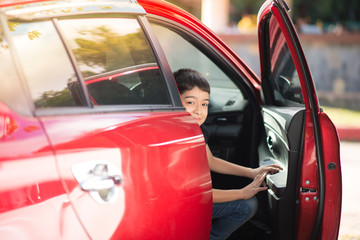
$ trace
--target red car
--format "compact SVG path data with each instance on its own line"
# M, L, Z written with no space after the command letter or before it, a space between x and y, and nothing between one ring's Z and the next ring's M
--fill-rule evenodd
M338 239L341 207L341 170L337 132L331 121L319 106L313 81L304 54L283 0L268 0L258 13L258 37L261 72L260 78L218 37L193 16L167 2L157 0L73 1L0 0L0 239L209 239L212 209L212 188L242 188L249 180L209 172L203 136L196 122L183 108L172 73L180 68L192 68L202 73L209 81L212 88L208 118L205 124L211 132L209 143L214 155L242 165L254 167L275 162L283 167L283 171L267 177L268 192L258 193L259 209L254 218L231 236L247 239Z

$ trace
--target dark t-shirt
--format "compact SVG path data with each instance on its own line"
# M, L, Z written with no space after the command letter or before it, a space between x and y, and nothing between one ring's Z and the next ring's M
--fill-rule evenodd
M200 126L200 127L204 136L205 142L207 144L208 144L209 136L210 138L210 133L208 129L203 125Z

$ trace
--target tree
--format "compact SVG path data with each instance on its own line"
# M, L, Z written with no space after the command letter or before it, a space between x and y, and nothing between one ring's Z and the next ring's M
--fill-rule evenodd
M116 70L130 66L134 64L138 65L139 64L148 63L152 58L154 63L155 62L154 58L147 45L146 39L145 38L141 31L124 35L113 32L105 26L101 26L91 30L85 30L80 33L85 37L74 39L78 46L73 51L79 64L86 65L95 68L100 68L107 72L108 71ZM89 72L83 71L83 74L90 75L94 75Z
M293 4L294 19L301 18L308 18L310 21L310 23L314 23L317 21L332 23L338 23L353 22L360 21L360 7L359 0L319 0L315 1L311 0L293 0Z

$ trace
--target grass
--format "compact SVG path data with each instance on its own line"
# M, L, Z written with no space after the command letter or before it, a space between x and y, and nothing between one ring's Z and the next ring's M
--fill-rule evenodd
M328 115L335 125L335 126L352 127L360 128L360 111L355 111L347 109L336 108L330 107L323 107L322 105L322 108L327 115Z

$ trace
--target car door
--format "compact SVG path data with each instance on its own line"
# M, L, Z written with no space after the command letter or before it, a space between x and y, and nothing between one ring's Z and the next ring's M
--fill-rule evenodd
M340 219L341 201L341 175L339 151L339 142L335 128L326 114L321 111L316 95L315 87L307 63L294 27L287 13L288 8L285 1L267 1L260 10L258 16L258 36L261 70L262 113L264 121L265 137L259 148L259 164L279 163L285 170L273 176L267 175L268 192L270 207L270 212L274 239L337 239Z
M41 124L38 119L33 117L20 115L2 103L0 103L0 179L1 183L0 194L0 238L12 240L29 239L55 239L61 237L66 238L86 239L87 235L76 215L70 203L60 177L57 171L56 159ZM45 225L47 230L43 231Z
M56 152L62 177L67 180L70 198L82 222L92 238L117 239L121 238L134 239L154 238L193 239L202 238L208 234L208 226L202 227L210 218L211 195L209 191L210 185L206 159L201 144L190 147L195 143L199 143L203 140L197 128L184 111L170 112L173 103L162 73L137 19L133 18L87 18L85 19L69 19L59 20L58 24L77 62L92 104L96 113L88 115L66 117L63 121L52 122L52 118L42 118ZM96 53L90 57L82 52L83 49L99 50L96 42L99 37L106 44L106 48L101 49L106 58L98 59L95 67L93 63ZM197 211L195 219L188 221L188 216ZM58 131L62 132L62 138L58 138ZM82 41L93 43L82 45ZM135 112L126 112L126 108ZM70 118L72 123L65 123ZM104 111L110 107L111 112ZM189 169L190 163L193 168Z
M18 33L23 30L22 24L14 24L14 22L7 22L4 12L2 10L0 29L0 137L0 238L5 240L36 239L57 239L61 238L76 239L86 239L87 235L76 214L72 207L58 172L55 155L42 124L32 111L32 104L29 100L23 83L21 64L15 60L15 48L18 42L25 43L19 39ZM40 51L35 46L34 52Z
M211 218L212 194L204 141L200 128L181 106L180 98L171 73L151 37L144 27L148 24L143 16L145 12L137 3L102 2L78 3L77 8L68 9L66 5L46 5L28 10L34 15L46 14L45 19L23 19L21 13L14 12L13 22L22 27L15 42L21 63L24 67L24 73L34 111L45 131L56 159L57 169L71 204L89 239L205 239L209 237ZM28 32L38 32L34 38L28 38ZM80 16L75 13L81 11Z

